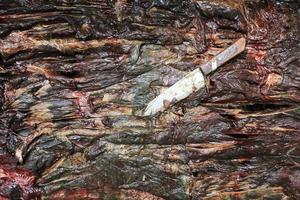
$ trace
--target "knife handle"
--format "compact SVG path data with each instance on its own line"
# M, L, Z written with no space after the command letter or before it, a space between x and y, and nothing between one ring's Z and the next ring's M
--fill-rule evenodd
M228 47L223 51L214 57L208 62L200 66L201 71L205 74L203 75L207 75L212 72L216 70L218 67L222 65L226 62L242 52L243 51L244 51L246 43L246 39L245 38L241 38Z

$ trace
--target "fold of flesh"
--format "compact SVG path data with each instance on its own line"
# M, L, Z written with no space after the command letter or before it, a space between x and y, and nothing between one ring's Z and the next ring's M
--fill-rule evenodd
M300 89L299 2L291 0L184 0L180 1L166 0L114 0L110 1L100 0L0 0L0 199L126 199L130 200L237 199L300 199L300 107ZM247 40L246 50L205 78L206 87L192 94L178 103L170 105L166 111L150 117L143 116L143 112L150 101L187 74L212 58L242 36Z

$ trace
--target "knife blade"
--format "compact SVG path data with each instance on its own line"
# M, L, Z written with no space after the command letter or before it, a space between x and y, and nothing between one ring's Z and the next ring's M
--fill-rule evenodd
M156 114L157 112L166 110L170 105L182 100L187 97L192 93L197 91L205 86L205 76L206 76L215 70L226 62L234 57L244 51L246 43L246 38L241 38L228 47L223 51L214 57L208 62L202 65L198 68L189 73L180 80L170 87L165 90L158 96L149 103L145 110L144 115L145 116Z

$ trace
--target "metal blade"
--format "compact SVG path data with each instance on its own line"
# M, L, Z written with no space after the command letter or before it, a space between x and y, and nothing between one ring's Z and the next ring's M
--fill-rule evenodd
M230 59L242 52L245 48L246 41L243 37L236 42L232 45L216 56L206 64L200 66L201 70L198 68L188 74L180 80L170 87L164 91L158 96L150 102L145 110L144 116L147 116L155 114L160 111L164 111L166 109L172 104L177 102L187 97L192 93L197 91L205 86L205 79L203 73L206 75L215 70L221 65ZM202 74L201 69L203 72Z
M164 91L162 93L149 103L145 111L144 116L146 116L154 114L167 108L171 103L175 103L187 97L193 92L198 90L203 87L204 87L205 83L205 80L203 75L199 68L197 68L170 87Z

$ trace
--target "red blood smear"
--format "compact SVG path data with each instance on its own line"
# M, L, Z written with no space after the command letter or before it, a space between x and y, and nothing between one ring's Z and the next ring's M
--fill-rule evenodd
M1 148L0 159L0 200L5 199L32 199L38 197L39 193L38 189L34 187L35 178L29 170L22 167L18 166L15 158L6 151L3 143L0 147Z

